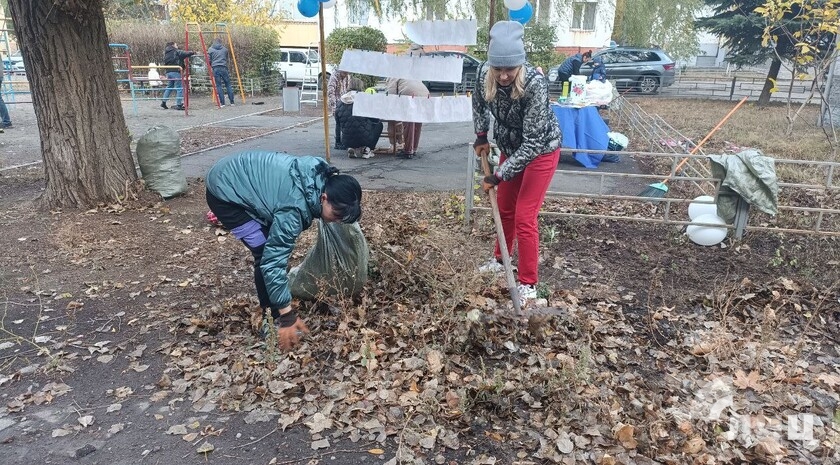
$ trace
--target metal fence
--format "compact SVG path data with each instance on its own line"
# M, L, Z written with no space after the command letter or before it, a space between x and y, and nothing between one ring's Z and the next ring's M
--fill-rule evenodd
M766 77L747 77L735 75L730 77L722 76L704 76L693 73L691 74L681 74L672 86L661 88L659 93L664 96L685 97L700 97L704 98L738 100L744 97L754 100L758 99L764 87L766 81ZM814 84L814 80L788 79L777 79L776 84L777 89L771 96L771 100L787 101L789 95L791 101L800 102L810 98Z
M701 149L690 155L696 143L671 126L658 115L648 113L630 101L620 97L610 105L610 121L613 127L626 128L627 134L640 151L612 151L608 153L648 164L664 173L666 166L670 166L668 175L606 172L595 170L557 170L554 177L583 177L589 192L573 192L553 189L549 191L542 215L682 225L691 224L684 208L700 195L731 195L720 192L722 181L712 176L710 162ZM738 239L748 230L758 230L840 237L840 163L835 162L788 159L775 159L776 172L798 173L800 179L807 178L807 182L779 177L778 214L774 217L750 209L746 201L737 196L738 206L734 224L727 226ZM486 211L488 207L475 205L478 182L475 157L470 145L465 188L466 219L469 223L473 211ZM669 178L670 188L665 198L653 198L628 195L628 189L642 192L648 183L660 182L665 178ZM678 172L677 165L685 158L690 160ZM578 153L599 153L603 152L574 149ZM590 213L597 208L603 213ZM588 201L582 206L581 199ZM616 189L618 183L624 188Z

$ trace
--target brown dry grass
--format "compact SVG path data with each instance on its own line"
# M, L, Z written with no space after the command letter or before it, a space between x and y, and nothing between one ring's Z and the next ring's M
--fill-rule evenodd
M794 132L789 136L785 135L788 125L788 106L781 104L774 104L761 109L754 103L748 102L729 119L703 148L706 153L722 153L727 142L743 147L754 147L762 150L766 155L786 159L798 159L818 161L838 161L837 154L832 148L824 131L816 125L820 107L811 104L805 108L794 123ZM729 101L655 98L657 99L631 99L632 103L639 105L642 109L651 114L657 114L676 129L696 141L700 141L737 103ZM792 107L791 113L795 111L797 107Z

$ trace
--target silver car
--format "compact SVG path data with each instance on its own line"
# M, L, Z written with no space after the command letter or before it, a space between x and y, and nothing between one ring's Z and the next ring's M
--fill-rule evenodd
M593 59L581 66L580 73L587 76L591 76L594 66L595 58L602 58L606 69L607 79L614 82L617 88L621 89L634 88L643 94L654 94L661 87L671 86L675 81L675 63L662 49L646 48L614 47L593 53ZM553 88L559 89L562 83L556 82L559 65L551 69L548 78Z

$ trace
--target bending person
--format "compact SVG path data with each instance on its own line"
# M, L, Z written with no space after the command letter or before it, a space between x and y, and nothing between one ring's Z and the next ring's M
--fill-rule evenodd
M580 67L591 59L592 52L591 50L582 54L578 53L572 55L564 60L559 67L558 70L557 82L562 83L569 80L571 76L580 74Z
M390 78L386 81L387 93L395 95L426 98L430 96L428 88L424 85L422 81L396 78ZM403 129L404 146L402 151L397 153L397 157L411 159L415 156L419 143L422 126L422 123L410 122L402 121ZM408 54L422 56L424 52L423 47L416 44L412 44L409 49Z
M498 205L508 250L512 251L515 239L518 245L518 263L519 293L522 300L536 298L539 248L538 214L559 160L561 136L558 122L549 104L546 79L527 63L523 40L524 27L516 21L499 21L491 28L487 62L479 67L476 89L472 96L474 128L477 136L474 146L477 155L486 155L490 149L488 134L491 112L495 120L493 131L495 141L501 151L500 164L496 173L485 177L482 183L485 192L497 185ZM483 271L502 271L501 252L497 237L493 259L479 269Z
M313 219L329 222L354 223L361 217L361 188L356 178L341 174L320 157L297 157L277 152L245 152L223 158L212 167L206 176L206 195L208 206L218 219L254 256L254 281L259 302L264 311L269 309L277 327L278 341L283 349L289 349L299 342L298 332L309 332L307 327L292 307L287 274L288 261L298 236L311 226ZM264 337L270 328L264 328Z

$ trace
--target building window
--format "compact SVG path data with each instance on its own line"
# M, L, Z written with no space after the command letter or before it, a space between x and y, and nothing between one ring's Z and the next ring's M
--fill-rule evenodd
M573 5L573 16L571 29L580 30L588 30L590 31L595 29L595 20L597 9L597 2L575 2Z

